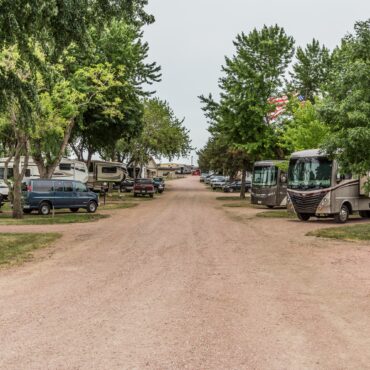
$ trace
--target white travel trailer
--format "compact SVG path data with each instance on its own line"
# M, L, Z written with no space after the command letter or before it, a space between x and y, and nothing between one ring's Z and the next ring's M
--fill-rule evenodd
M87 168L85 163L79 161L66 158L62 158L61 162L57 167L53 174L52 178L54 179L73 180L80 181L87 184L88 178L88 173ZM28 167L25 176L24 180L40 178L38 168L32 158L29 158ZM4 179L5 163L8 158L0 158L0 181ZM8 177L10 180L13 176L13 169L14 161L10 160L8 167ZM21 159L21 166L24 162L24 156Z
M370 218L370 194L366 193L364 186L369 176L361 177L355 175L342 173L338 164L335 160L330 159L327 155L319 150L306 150L299 152L293 153L290 160L288 175L288 211L296 213L297 217L304 222L314 216L319 217L333 217L336 222L341 223L345 223L348 219L350 214L358 212L362 218Z
M89 168L88 187L95 191L107 190L111 186L117 185L119 186L126 177L127 173L127 169L125 165L119 162L113 162L94 160L90 163Z

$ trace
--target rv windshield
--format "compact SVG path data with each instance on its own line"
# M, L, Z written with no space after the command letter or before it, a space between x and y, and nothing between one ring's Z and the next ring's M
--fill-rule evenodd
M277 183L278 168L274 166L257 166L254 168L253 177L253 186L275 186Z
M309 189L318 189L327 188L331 186L332 163L329 159L320 157L307 157L305 158L295 158L290 160L288 179L288 188L293 189L300 189L304 190Z

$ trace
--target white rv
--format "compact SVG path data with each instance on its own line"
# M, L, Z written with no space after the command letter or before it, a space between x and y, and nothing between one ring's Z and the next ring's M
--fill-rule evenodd
M112 162L95 160L90 163L89 168L88 187L95 191L107 190L111 186L117 185L119 186L126 177L127 173L127 169L125 165L119 162Z
M52 177L54 179L74 180L84 182L82 183L87 183L88 179L88 173L87 168L85 163L76 160L72 160L67 158L62 158L61 162L57 167ZM38 168L32 158L29 158L28 168L27 168L24 180L35 179L40 178ZM4 183L3 178L4 180L5 163L8 158L0 158L0 185ZM13 176L13 169L14 161L10 160L8 167L8 177L10 180ZM24 156L21 159L21 167L24 162Z

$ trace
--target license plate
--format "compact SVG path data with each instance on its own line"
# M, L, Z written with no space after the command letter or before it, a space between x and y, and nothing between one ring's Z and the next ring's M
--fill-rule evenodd
M262 204L262 201L258 201L258 204Z
M142 190L141 193L146 193L146 191L144 190Z

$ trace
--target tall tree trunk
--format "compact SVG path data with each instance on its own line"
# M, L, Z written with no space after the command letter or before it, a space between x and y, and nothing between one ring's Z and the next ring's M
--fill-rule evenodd
M16 152L14 157L13 172L14 176L13 193L13 218L18 219L23 218L22 191L22 181L25 175L25 173L28 167L29 155L28 144L26 138L23 138L18 142ZM21 156L23 152L25 153L24 162L21 167Z
M247 165L247 161L245 160L243 160L242 175L241 184L241 188L240 197L241 199L245 199L246 197L246 181Z

